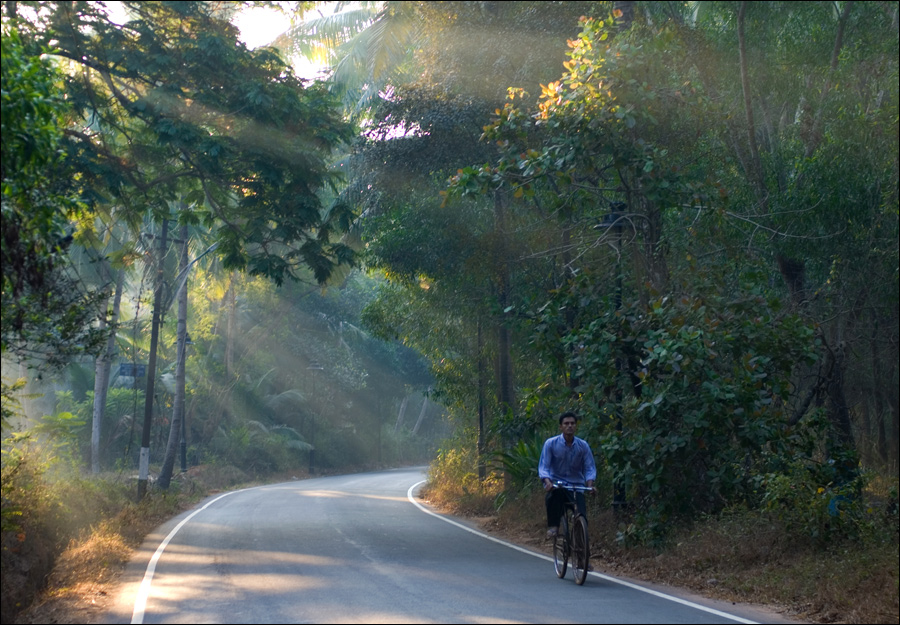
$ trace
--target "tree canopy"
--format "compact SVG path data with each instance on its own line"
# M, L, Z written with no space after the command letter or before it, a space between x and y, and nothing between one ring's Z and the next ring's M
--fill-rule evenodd
M352 262L352 251L338 239L353 217L344 204L323 205L321 192L333 186L340 178L328 165L328 152L351 137L352 127L343 121L331 97L320 85L304 85L275 53L268 49L250 50L237 39L237 30L215 3L195 2L122 3L128 18L122 25L115 22L104 3L86 2L36 3L36 20L19 19L19 29L30 28L30 37L49 46L65 70L64 89L73 121L64 131L69 159L77 165L82 192L87 203L119 202L134 210L166 215L172 202L180 202L179 219L209 228L218 242L218 252L227 268L244 269L280 282L297 278L301 267L312 267L316 280L324 281L336 265Z
M409 354L395 344L377 357L358 326L417 350L429 360L436 386L428 393L448 405L461 448L477 448L480 464L501 456L509 474L530 476L531 442L555 429L554 414L573 409L586 419L582 431L604 458L610 488L635 505L627 535L649 541L663 534L669 520L738 505L787 510L798 505L783 484L796 484L803 493L854 500L868 467L892 467L898 456L898 39L896 3L684 3L462 2L364 3L364 11L307 23L277 43L301 50L327 42L334 62L331 84L300 82L272 48L247 50L217 2L124 2L128 18L118 24L102 2L5 3L4 7L27 46L9 75L39 97L16 101L43 112L32 118L4 105L4 145L15 114L17 174L4 164L4 220L35 215L33 258L45 276L55 276L68 227L79 244L91 218L197 225L222 265L202 269L210 294L191 293L207 355L191 357L200 382L186 393L205 405L199 438L220 450L247 450L254 436L310 444L319 418L380 435L384 414L340 422L337 396L399 413L397 431L409 396L391 382L391 400L368 393L365 363L382 358L401 366ZM355 260L351 240L367 269L383 276L363 289L368 304L298 313L309 302L289 288L277 296L231 269L268 277L278 284L293 279L323 283ZM152 258L161 275L175 271L154 230L127 243L123 258ZM316 328L328 342L282 325L286 318ZM311 387L325 354L332 384ZM254 299L284 310L273 316L245 304ZM258 353L235 335L240 326L264 349ZM301 371L280 370L280 360L302 363ZM329 163L341 149L343 179ZM360 124L356 132L343 116L353 111ZM265 337L256 318L277 329Z
M72 224L83 212L84 206L71 182L69 164L64 158L62 129L65 105L58 83L61 77L50 62L38 56L39 49L21 39L17 30L4 24L2 43L2 221L2 352L23 359L36 356L60 366L73 356L93 350L104 335L92 325L101 315L97 296L71 272L66 250L72 242Z
M413 323L409 311L394 304L371 309L379 326L432 349L433 335L419 323L426 318L446 341L434 366L440 371L455 357L469 366L453 368L460 380L448 378L471 424L485 371L474 348L477 316L444 303L484 292L485 311L511 338L509 368L502 363L502 340L493 351L492 383L502 388L514 371L513 414L494 413L492 426L499 445L512 436L526 441L563 409L581 411L617 482L642 513L636 530L650 537L673 515L713 510L736 500L759 506L762 476L789 473L791 481L811 479L821 489L851 488L860 467L854 457L860 438L879 442L875 466L897 455L896 393L860 393L847 381L865 368L873 377L865 388L894 389L897 315L896 72L896 6L754 3L697 5L692 13L666 12L644 3L633 12L581 18L582 34L568 37L569 57L556 77L542 82L537 103L511 79L508 102L498 103L467 166L436 162L441 149L467 142L461 125L446 142L435 139L441 122L464 117L434 114L419 84L398 86L374 119L386 127L413 129L403 135L371 134L374 172L383 171L385 183L365 182L379 204L361 204L384 217L374 218L369 254L424 309ZM502 66L502 52L480 56L476 45L448 54L470 31L448 40L441 63L429 74L434 102L478 101L491 72L476 70L480 58ZM441 204L417 193L428 176L451 176ZM456 338L462 327L473 351L461 352ZM462 10L432 24L462 24ZM416 142L441 146L414 158ZM442 251L419 244L423 231ZM401 177L387 173L409 162ZM855 272L864 266L874 282ZM784 457L803 458L787 467Z

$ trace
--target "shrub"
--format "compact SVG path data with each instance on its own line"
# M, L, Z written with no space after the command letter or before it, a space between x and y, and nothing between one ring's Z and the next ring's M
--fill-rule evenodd
M99 479L91 480L82 478L76 463L65 447L49 445L33 432L11 436L3 441L2 454L2 551L2 610L4 622L10 622L18 611L29 603L36 590L42 586L58 555L70 541L109 514L113 514L127 503L129 494L124 484Z
M477 468L478 459L476 447L472 441L465 442L457 440L439 450L435 459L429 467L427 492L429 497L438 505L451 507L457 512L477 514L488 514L494 511L497 498L503 491L502 477L493 472L484 480L479 479Z
M506 473L509 477L511 487L514 492L518 492L534 488L539 484L538 468L543 446L543 441L539 436L528 440L521 440L507 451L496 452L494 456L496 462Z

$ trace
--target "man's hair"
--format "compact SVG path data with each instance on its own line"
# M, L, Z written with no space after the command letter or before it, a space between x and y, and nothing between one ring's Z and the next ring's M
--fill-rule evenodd
M561 414L558 419L559 424L561 425L563 420L570 417L575 419L576 423L579 421L579 418L575 413L571 412L566 412L562 414Z

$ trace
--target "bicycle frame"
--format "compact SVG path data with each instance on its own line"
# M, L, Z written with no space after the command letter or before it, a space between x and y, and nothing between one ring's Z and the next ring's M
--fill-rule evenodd
M553 549L555 570L559 578L564 578L569 558L571 555L573 572L576 584L581 585L585 582L589 566L589 539L586 519L579 511L575 500L574 493L581 492L592 492L591 488L571 485L558 481L553 483L554 488L567 491L564 504L564 511L560 521L559 531L554 539Z

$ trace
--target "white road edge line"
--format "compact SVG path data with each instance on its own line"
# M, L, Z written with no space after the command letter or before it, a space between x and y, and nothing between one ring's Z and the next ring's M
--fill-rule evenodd
M150 560L138 591L133 612L131 623L135 625L142 624L144 617L146 608L146 604L149 597L150 589L156 566L166 547L182 527L196 515L214 503L225 497L243 491L239 490L225 493L214 499L193 512L175 526L161 543Z
M677 603L741 623L751 625L758 625L757 622L749 620L657 591L599 573L590 571L590 575ZM424 512L469 532L523 553L552 562L552 558L547 556L494 537L469 527L430 510L414 499L413 490L428 480L422 480L412 485L407 492L407 497L410 502Z

